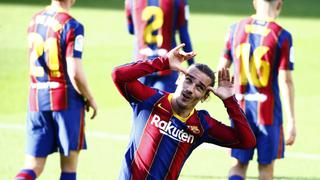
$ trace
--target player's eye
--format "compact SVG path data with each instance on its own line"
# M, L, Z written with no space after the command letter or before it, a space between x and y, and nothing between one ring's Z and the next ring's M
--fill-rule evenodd
M196 88L198 91L202 92L206 89L201 85L197 85Z
M186 77L185 80L187 83L192 83L192 79L190 77Z

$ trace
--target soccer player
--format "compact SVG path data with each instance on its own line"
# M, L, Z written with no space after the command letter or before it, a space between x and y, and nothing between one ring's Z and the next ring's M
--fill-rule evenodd
M296 133L294 110L294 88L292 76L294 61L293 56L292 37L290 33L275 22L275 18L280 14L283 0L253 0L253 4L256 10L256 14L237 23L231 26L226 43L223 57L221 59L218 69L229 68L233 62L234 66L234 74L235 80L236 96L248 119L251 127L257 139L257 149L259 168L259 179L272 179L275 159L284 157L284 146L283 123L280 96L280 89L283 96L282 100L288 120L287 125L287 133L286 144L290 145L294 144ZM240 180L245 178L249 162L252 158L254 153L254 148L247 150L232 149L232 157L236 158L236 164L230 169L229 176L229 180Z
M125 5L129 33L135 36L135 45L134 56L136 60L147 59L152 59L159 56L163 56L171 49L176 46L176 32L179 31L180 42L185 44L184 50L188 52L192 51L191 41L189 36L188 27L189 7L186 0L126 0ZM174 92L176 85L176 81L178 77L178 72L169 70L152 73L145 77L142 77L138 80L151 87L170 92ZM187 61L189 65L194 63L193 57Z
M95 118L97 111L97 106L88 86L83 69L81 57L82 57L84 31L83 26L68 13L69 8L74 4L75 0L52 0L51 5L34 15L29 25L28 30L30 81L29 108L27 122L27 139L25 163L24 167L16 176L16 180L32 180L39 176L44 168L47 156L56 151L60 152L61 173L60 180L75 180L79 153L81 149L86 149L86 144L84 130L84 111L90 107L94 110L91 118Z
M214 89L215 75L209 67L203 64L197 64L191 65L186 71L180 63L195 56L194 52L186 53L180 50L183 46L183 44L170 51L166 56L160 57L150 60L140 61L115 68L112 75L115 84L120 92L130 104L133 109L134 118L133 119L131 135L127 151L123 163L119 179L177 179L184 163L195 148L205 142L227 147L247 148L251 148L255 146L255 138L243 113L234 96L234 88L229 76L229 72L224 69L219 72L218 87ZM168 69L180 71L185 74L179 78L177 88L174 93L170 93L151 88L141 83L137 79L148 74ZM204 110L194 110L197 102L205 100L208 96L211 91L222 100L230 117L234 124L233 128L225 125L210 116L208 112Z

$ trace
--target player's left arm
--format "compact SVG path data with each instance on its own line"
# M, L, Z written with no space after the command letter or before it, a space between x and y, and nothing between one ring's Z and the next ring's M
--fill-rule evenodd
M89 88L83 68L82 61L83 42L84 36L84 30L83 26L73 19L66 24L63 32L62 33L63 37L66 37L66 42L67 46L66 51L67 73L73 86L78 93L83 96L86 102L86 108L88 112L90 106L93 110L93 113L91 119L95 117L97 113L97 105L91 92Z
M132 15L131 10L131 4L129 3L132 3L128 0L125 0L125 11L127 20L127 24L128 30L130 34L134 34L134 27Z
M284 107L287 120L286 133L286 144L291 146L294 142L296 137L296 123L294 111L294 84L292 74L294 67L294 54L292 42L292 37L290 33L286 31L283 31L280 37L281 37L281 49L278 79L279 81L280 90L282 97L283 107Z
M179 32L180 42L185 44L184 49L185 52L192 52L192 45L188 29L189 10L189 6L186 1L188 0L183 0L181 1L180 2L178 12L178 20ZM188 63L188 65L194 64L194 58L192 58L187 61Z
M245 115L234 96L234 92L233 79L230 79L229 70L223 69L218 72L218 88L209 87L210 92L211 91L222 100L226 108L229 115L229 118L233 121L234 127L230 127L223 124L214 119L207 115L207 121L210 127L208 131L208 135L213 143L226 147L237 148L253 148L256 144L256 140L254 135L249 125Z
M287 120L286 130L287 130L286 144L288 145L292 145L294 143L296 135L296 130L294 108L294 84L292 76L292 72L289 70L280 70L279 73L279 83L281 91L283 106L284 107Z

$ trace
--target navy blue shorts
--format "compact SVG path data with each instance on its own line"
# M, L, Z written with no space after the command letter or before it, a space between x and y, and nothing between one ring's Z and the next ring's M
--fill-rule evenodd
M254 133L256 138L257 144L256 148L246 150L238 149L232 149L231 153L232 157L234 157L240 161L242 163L246 164L250 160L252 160L254 153L254 149L257 149L258 163L261 164L270 164L273 160L283 158L284 156L284 148L285 146L283 133L283 129L282 125L258 125L254 123L249 123Z
M77 151L82 149L86 149L86 143L84 129L85 124L84 119L84 108L79 109L71 109L60 111L52 111L28 112L27 125L27 138L26 153L35 157L46 157L50 154L54 152L58 151L65 156L68 156L70 151Z

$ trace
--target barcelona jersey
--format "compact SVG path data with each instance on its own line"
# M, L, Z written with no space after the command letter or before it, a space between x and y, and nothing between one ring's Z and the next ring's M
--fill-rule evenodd
M151 59L155 57L164 55L171 49L176 46L176 40L175 35L178 30L179 32L181 42L186 44L184 48L186 52L192 51L192 49L188 31L188 20L189 12L186 0L126 0L125 4L128 23L128 28L130 33L135 35L135 59ZM188 62L192 63L193 59Z
M78 94L72 85L69 77L67 73L67 68L66 57L81 58L82 54L84 29L82 25L61 8L57 8L49 6L35 15L32 19L29 25L28 32L29 56L29 61L30 77L31 81L30 85L29 104L29 111L45 111L50 110L55 111L60 110L64 110L68 108L81 108L84 104L83 98Z
M204 142L211 143L226 147L249 148L255 146L255 139L244 114L233 96L223 101L230 117L235 125L234 128L225 125L210 116L208 112L203 110L193 110L188 117L182 117L175 113L171 106L172 94L156 90L144 85L137 80L140 77L158 71L164 70L169 68L168 58L159 57L152 60L140 61L119 67L114 70L112 75L115 83L120 92L130 104L133 110L133 118L132 129L129 142L121 170L119 179L177 179L186 160L195 148Z
M234 65L235 75L235 85L237 94L237 98L240 102L241 106L245 111L247 115L257 123L263 125L282 124L282 112L279 92L278 77L279 70L293 70L294 65L292 39L291 34L271 19L267 20L259 19L253 16L232 25L228 34L224 54L224 58L231 61Z

